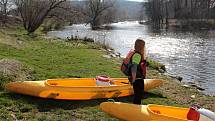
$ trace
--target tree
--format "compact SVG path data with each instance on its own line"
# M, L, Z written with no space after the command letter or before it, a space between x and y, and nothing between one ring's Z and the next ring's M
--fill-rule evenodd
M214 15L215 7L215 0L151 0L147 2L146 10L150 12L151 13L147 14L151 21L152 21L153 25L161 25L160 20L166 19L166 24L170 24L169 23L168 19L177 19L183 25L193 25L195 24L200 27L199 22L206 25L207 23L208 25L207 20L212 19L214 19L215 13Z
M101 22L103 18L102 17L106 10L106 14L110 14L109 15L111 14L108 12L110 12L114 13L111 11L107 12L109 8L113 7L115 2L113 1L115 0L89 0L87 1L86 2L85 9L81 10L81 12L85 15L87 19L87 23L90 23L91 27L94 30L95 29L102 24Z
M18 10L20 14L23 21L23 24L24 28L28 31L28 35L29 34L33 33L36 29L38 29L50 12L55 9L59 7L59 5L66 1L67 0L14 0Z
M4 24L6 23L7 16L8 12L8 8L10 4L11 1L7 0L0 0L0 22Z
M114 8L111 8L106 11L104 13L102 17L103 19L102 23L106 24L113 23L114 22L116 17L115 12L118 11Z
M66 25L71 25L75 23L77 22L75 21L80 21L78 17L78 12L73 5L74 5L72 1L67 1L59 5L56 9L52 10L46 18L47 18L43 23L43 30L45 31L49 31L55 29L53 30L59 29Z

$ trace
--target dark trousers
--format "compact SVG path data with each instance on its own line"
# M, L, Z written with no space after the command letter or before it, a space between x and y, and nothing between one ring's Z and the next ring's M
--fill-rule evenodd
M133 104L141 104L141 100L143 96L144 92L144 83L143 79L139 79L135 80L135 82L133 84L134 95L133 100Z

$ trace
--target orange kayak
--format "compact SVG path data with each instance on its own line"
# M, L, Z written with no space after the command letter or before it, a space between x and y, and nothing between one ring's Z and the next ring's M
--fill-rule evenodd
M192 121L187 119L188 111L189 113L189 108L184 108L169 106L157 105L153 104L145 105L138 105L125 103L115 102L103 102L105 103L101 103L100 106L101 110L119 119L127 121ZM208 119L207 121L209 121Z
M59 99L70 100L85 100L103 98L111 98L128 96L133 94L133 90L127 79L128 78L112 78L115 80L114 85L108 86L97 86L96 84L96 80L93 78L67 78L65 79L50 79L42 81L31 81L13 82L6 84L5 88L8 90L12 92L33 96L45 98ZM145 79L145 91L155 88L161 85L163 81L159 79Z

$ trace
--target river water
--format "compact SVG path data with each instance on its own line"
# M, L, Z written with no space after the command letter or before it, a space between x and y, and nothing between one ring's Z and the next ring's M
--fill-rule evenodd
M187 82L192 82L205 89L202 93L215 96L215 31L211 31L205 30L193 32L187 31L178 31L168 30L152 31L148 26L137 24L139 23L134 21L132 22L124 22L114 23L110 25L115 29L110 30L106 30L92 31L89 26L82 25L82 24L65 27L63 30L57 31L50 31L47 36L64 38L71 37L71 35L81 38L87 37L106 45L110 46L122 55L125 56L128 51L133 47L135 40L139 37L143 38L146 42L148 57L160 62L165 65L169 73L183 77L182 82L189 83Z

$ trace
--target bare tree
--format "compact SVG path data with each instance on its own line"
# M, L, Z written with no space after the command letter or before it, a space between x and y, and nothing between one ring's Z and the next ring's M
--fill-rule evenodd
M113 0L87 0L86 2L85 9L83 9L81 10L84 15L85 15L87 19L87 23L90 23L92 29L95 29L102 24L101 22L103 18L102 17L104 13L111 14L109 13L108 13L108 9L114 6L115 1ZM111 9L109 12L112 12Z
M0 22L4 24L6 23L7 16L8 8L10 1L8 0L0 0Z
M77 7L74 7L72 2L71 1L67 1L61 4L55 9L50 12L43 23L43 31L47 32L48 31L53 30L60 29L64 26L67 25L71 25L75 23L77 22L75 21L79 21L80 23L80 18L77 16L80 15L80 11L79 13L78 10L74 9Z
M28 31L28 35L29 34L33 33L36 29L40 27L40 26L51 11L59 7L59 5L66 1L67 0L14 0L18 10L20 14L23 21L24 28Z
M208 23L206 22L210 19L214 19L215 13L214 15L215 7L215 0L150 0L147 7L148 9L146 10L151 12L148 15L153 24L159 25L163 23L163 19L165 18L166 19L165 23L168 24L169 24L168 18L169 19L176 19L180 21L182 23L180 24L191 25L195 25L200 26L199 23L202 22L200 23L204 26L205 23L206 27ZM162 23L160 23L160 21L161 19Z
M115 12L118 11L114 8L111 8L107 10L107 12L106 10L102 16L103 20L102 23L106 24L113 23L114 22L116 17L115 16Z
M81 21L77 19L80 19L84 17L83 14L81 17L81 12L76 8L80 7L77 5L73 5L73 2L72 1L68 1L66 2L65 2L62 4L57 8L51 12L50 11L49 17L53 17L60 20L61 21L70 22L70 24L73 24L73 22L77 21Z

